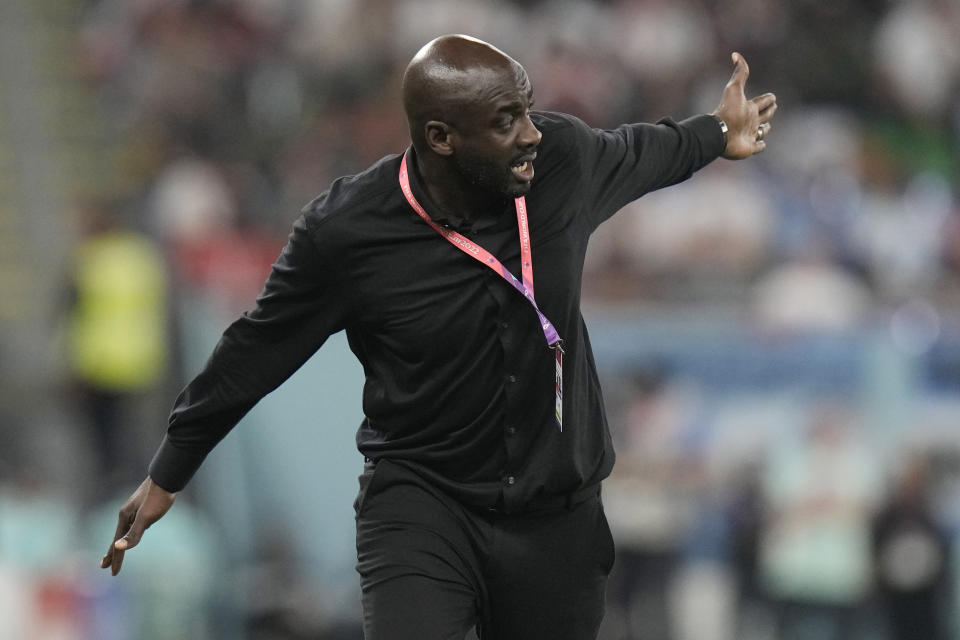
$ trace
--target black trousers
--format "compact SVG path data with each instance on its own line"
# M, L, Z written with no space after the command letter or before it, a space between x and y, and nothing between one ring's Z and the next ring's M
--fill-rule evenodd
M481 640L595 640L603 616L606 581L614 560L613 542L597 491L576 504L512 515L468 508L398 464L382 461L361 476L361 491L356 502L358 569L361 579L365 640L460 640L475 626Z

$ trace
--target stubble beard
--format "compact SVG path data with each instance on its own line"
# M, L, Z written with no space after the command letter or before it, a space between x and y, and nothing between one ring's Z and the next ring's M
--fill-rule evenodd
M502 167L494 162L476 157L459 155L454 157L457 169L470 185L480 190L499 197L515 198L526 194L530 187L529 183L517 183L512 180L512 174L509 167Z

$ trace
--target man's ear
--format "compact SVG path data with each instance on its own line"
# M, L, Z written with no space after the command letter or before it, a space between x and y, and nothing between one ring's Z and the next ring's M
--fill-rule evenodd
M453 134L449 125L441 121L431 120L424 125L424 129L426 142L429 148L439 155L450 156L453 152L453 147L451 138Z

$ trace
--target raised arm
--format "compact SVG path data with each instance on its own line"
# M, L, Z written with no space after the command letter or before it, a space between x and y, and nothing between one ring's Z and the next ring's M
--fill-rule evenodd
M579 148L584 150L583 174L588 177L588 190L592 221L595 227L625 205L647 193L682 181L718 157L741 159L763 151L771 126L770 122L777 109L776 97L770 92L749 100L745 97L745 85L750 72L746 60L738 53L733 53L734 71L722 94L720 105L710 114L695 116L679 122L666 118L655 124L640 123L623 125L613 130L589 130L583 127L576 127Z

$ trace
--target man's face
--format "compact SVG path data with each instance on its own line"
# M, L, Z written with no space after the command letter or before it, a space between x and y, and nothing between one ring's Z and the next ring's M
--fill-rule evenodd
M533 163L541 135L528 116L533 102L532 88L524 70L518 65L510 69L496 71L485 70L476 93L453 127L457 139L453 159L459 171L469 183L503 196L517 197L529 192L534 174Z

